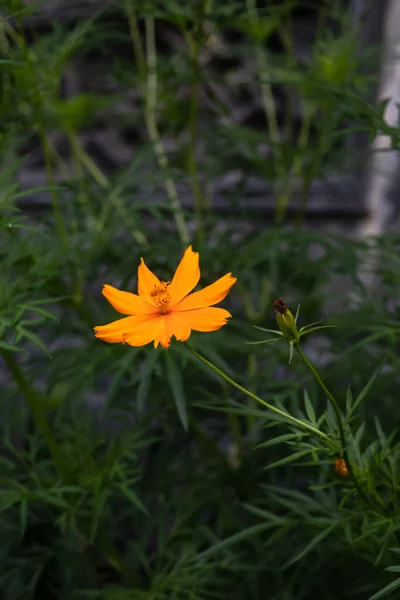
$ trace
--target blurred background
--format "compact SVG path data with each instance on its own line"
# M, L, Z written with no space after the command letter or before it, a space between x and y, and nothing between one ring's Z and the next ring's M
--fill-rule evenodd
M139 194L140 201L158 203L169 198L164 185L156 185L151 153L144 154L154 140L153 119L171 169L182 207L206 211L207 207L231 215L239 213L271 220L296 215L341 228L357 227L363 219L387 217L383 227L392 224L388 186L396 181L395 152L384 152L380 162L370 151L391 147L385 139L370 141L376 125L363 102L389 100L385 119L395 126L399 83L397 47L398 3L361 0L290 2L226 2L223 7L208 3L112 3L92 1L74 2L27 2L8 14L7 22L21 28L28 44L34 46L35 57L34 85L27 85L26 72L13 73L15 86L9 98L8 111L18 109L20 120L17 155L25 158L17 173L24 190L46 185L48 179L43 151L31 107L35 94L42 93L42 115L48 132L55 182L77 181L77 162L84 175L102 187L118 170L131 168L124 182L132 187L132 203ZM147 98L146 71L149 61L144 19L147 10L154 18L151 40L154 44L156 72L154 98ZM43 209L50 199L43 193L31 194L25 207ZM375 233L373 225L361 225L361 233ZM3 52L8 47L6 27L3 36Z
M398 424L400 279L398 213L399 204L400 0L1 0L0 15L0 396L2 400L0 478L0 598L7 600L187 600L227 598L256 600L373 599L400 593L389 570L397 571L394 532L398 524ZM301 325L321 320L338 327L306 339L305 348L345 407L347 386L359 391L384 359L379 384L355 421L354 461L390 497L391 515L365 516L352 490L334 469L335 456L315 452L300 464L286 459L291 450L276 441L258 450L254 447L288 431L215 377L175 341L167 351L106 344L95 339L92 328L120 317L100 295L104 283L135 293L140 256L160 278L169 281L187 245L200 252L202 287L231 271L239 280L223 305L233 313L228 326L217 332L192 334L191 346L259 396L313 422L326 410L326 399L298 360L289 365L286 345L248 345L265 337L255 326L275 327L272 302L282 296L294 313L299 303Z

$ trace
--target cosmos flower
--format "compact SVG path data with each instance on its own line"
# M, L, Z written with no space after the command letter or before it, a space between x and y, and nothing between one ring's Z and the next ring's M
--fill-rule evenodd
M153 341L156 349L160 343L165 349L169 347L172 336L183 342L189 338L192 330L204 332L219 330L231 315L227 310L213 306L223 300L236 281L230 272L212 284L197 292L191 293L200 280L199 255L188 246L171 282L160 281L148 268L142 258L138 270L138 295L117 289L109 285L103 285L103 295L118 312L128 316L103 326L94 327L96 337L110 343L124 343L134 346L143 346Z

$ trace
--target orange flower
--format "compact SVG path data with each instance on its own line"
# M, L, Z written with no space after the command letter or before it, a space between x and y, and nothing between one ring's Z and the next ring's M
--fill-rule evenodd
M102 293L117 311L128 316L103 326L94 327L96 337L110 343L126 343L132 346L143 346L153 341L155 348L160 344L165 348L169 348L171 336L182 342L188 339L192 330L206 332L220 329L231 315L226 309L212 307L225 298L236 279L229 273L204 289L190 294L200 279L199 255L188 246L171 282L160 281L147 267L142 258L138 271L138 295L119 290L109 285L104 285Z

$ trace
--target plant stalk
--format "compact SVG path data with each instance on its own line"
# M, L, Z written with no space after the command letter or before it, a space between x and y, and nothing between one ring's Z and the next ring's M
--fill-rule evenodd
M301 359L311 372L319 385L329 400L334 411L339 432L342 453L349 474L352 480L356 490L360 497L363 498L366 503L371 509L375 510L375 507L370 498L361 487L359 482L354 472L349 456L347 447L343 421L339 406L335 398L326 386L313 365L300 348L299 344L295 344L295 348Z
M266 402L258 396L242 386L232 379L225 373L192 348L185 342L185 345L190 352L206 365L219 375L224 380L247 396L254 400L272 412L294 425L307 430L313 434L321 438L330 445L332 444L331 439L327 435L310 425L277 408Z
M154 18L149 17L145 19L146 34L147 58L146 73L147 77L146 84L146 96L145 119L150 139L154 146L155 151L159 166L164 174L164 181L175 219L178 232L182 245L187 245L189 241L189 234L175 183L168 172L169 164L158 130L156 118L157 90L157 59L155 41Z
M27 380L11 352L1 349L0 351L5 363L13 377L15 382L25 398L35 422L37 429L41 433L52 456L59 472L65 482L71 481L70 474L66 468L58 446L51 432L42 409L37 393Z

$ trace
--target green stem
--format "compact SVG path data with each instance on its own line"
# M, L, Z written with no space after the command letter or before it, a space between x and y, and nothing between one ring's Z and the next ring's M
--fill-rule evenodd
M24 396L34 419L37 428L42 435L53 457L58 470L64 481L69 482L71 478L64 464L61 453L48 425L40 403L37 392L32 387L25 377L14 357L11 353L5 350L0 350L2 356L6 365L11 373L15 382Z
M257 41L255 49L255 55L260 83L261 92L267 123L269 138L274 151L278 182L278 190L284 182L286 177L283 150L281 144L281 138L274 99L271 85L268 81L269 77L269 67L264 48L261 43ZM246 0L246 5L249 18L256 24L259 20L257 5L256 0ZM277 209L279 215L281 211L279 205L279 193Z
M370 498L362 489L359 482L354 473L349 457L346 440L342 416L337 402L335 398L326 386L313 365L300 348L299 344L294 344L297 352L304 363L312 373L315 379L329 400L334 411L339 432L342 453L349 474L360 497L363 498L367 505L375 511L375 507Z
M185 345L189 351L201 361L215 372L224 380L247 396L251 398L272 412L294 425L300 427L309 431L313 434L318 436L325 440L331 446L331 440L327 435L310 425L275 407L266 402L258 396L242 386L229 377L229 376L205 358L192 348L185 342Z
M198 234L201 239L203 236L203 220L204 204L202 191L200 186L195 154L196 148L199 99L199 59L200 45L196 40L193 44L192 55L194 81L192 85L189 112L189 121L188 125L189 135L187 166L194 198L194 205L198 223Z
M45 164L45 168L48 180L51 187L51 193L54 218L58 235L64 247L68 246L67 234L64 222L59 197L56 188L56 184L51 151L51 144L46 131L46 121L44 113L44 105L43 92L41 88L40 81L36 64L37 58L32 49L28 48L24 35L15 34L16 38L15 40L17 44L22 50L27 64L31 72L34 87L35 97L34 103L37 110L36 127L40 140ZM10 33L13 29L6 30Z
M39 135L41 142L46 171L48 180L51 187L51 192L53 211L57 232L62 243L65 247L68 245L66 232L58 194L56 188L56 184L52 160L51 157L51 150L49 141L43 123L38 123Z
M128 1L126 8L130 32L132 43L134 48L134 52L138 69L141 83L145 84L147 68L146 63L146 59L143 50L141 41L141 37L136 16L135 12Z
M291 172L287 174L287 178L282 192L279 196L277 205L276 218L276 223L282 223L286 213L287 208L295 188L297 182L301 175L304 160L305 150L309 139L310 117L304 110L304 115L302 121L300 133L297 146L297 152L294 158ZM300 213L303 217L304 209L303 205L307 201L308 195L308 188L305 193L303 185L300 203L301 202ZM305 201L304 199L304 195L306 192Z
M147 60L146 70L147 76L145 119L149 136L154 147L159 166L164 174L164 181L166 189L172 208L179 236L182 244L187 245L189 241L189 234L175 183L168 172L169 163L162 144L158 130L156 119L157 89L157 59L155 41L154 18L149 17L145 19Z
M109 202L105 203L105 210L107 215L116 205L119 210L126 220L127 225L131 227L132 234L136 242L140 245L144 247L148 246L147 238L143 232L137 227L133 217L126 211L123 203L118 193L112 187L109 180L100 169L83 147L76 133L69 129L67 136L75 157L99 185L104 189L110 191ZM97 226L104 229L104 216L98 220Z

